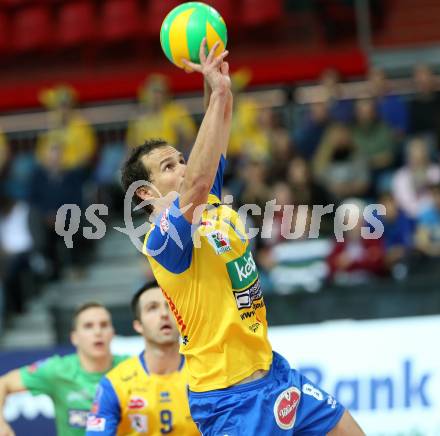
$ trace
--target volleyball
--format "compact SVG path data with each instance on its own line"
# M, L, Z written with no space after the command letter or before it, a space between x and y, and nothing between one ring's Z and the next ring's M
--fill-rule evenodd
M225 49L227 42L227 31L225 22L219 13L213 7L201 2L188 2L180 5L173 9L165 18L162 24L160 34L160 39L162 48L167 58L178 67L183 68L182 59L187 59L196 63L200 63L199 54L200 45L203 38L206 36L208 52L216 42L221 41L216 51L216 55L221 54Z

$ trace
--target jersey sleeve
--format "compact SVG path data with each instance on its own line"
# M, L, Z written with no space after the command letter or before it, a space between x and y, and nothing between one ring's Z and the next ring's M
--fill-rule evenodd
M223 183L223 177L226 164L226 159L222 154L221 156L214 183L211 189L210 193L214 195L219 198L220 201L221 199Z
M103 377L97 389L91 412L87 420L86 436L93 436L98 434L108 436L112 436L116 435L118 426L121 418L121 413L119 400L111 382L107 377Z
M170 208L165 210L161 216L157 219L153 228L147 237L144 249L145 254L152 257L161 265L170 272L178 274L189 268L191 262L193 246L192 239L193 226L185 218L180 209L179 202L179 197L173 203Z
M54 356L47 359L35 362L30 365L20 368L20 372L21 380L25 388L33 395L45 394L51 396L53 393L57 380L58 369L61 363L61 358L58 356Z

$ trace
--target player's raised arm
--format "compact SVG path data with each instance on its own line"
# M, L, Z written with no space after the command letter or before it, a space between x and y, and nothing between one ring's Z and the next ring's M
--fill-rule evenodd
M0 377L0 436L14 436L15 434L11 427L9 425L4 418L3 413L4 406L6 397L10 394L22 391L26 389L22 382L19 370L13 370Z
M212 48L208 56L205 55L206 39L203 39L200 49L200 65L187 61L183 62L188 68L203 74L205 80L212 91L207 109L188 161L184 179L180 194L180 209L185 210L184 215L189 222L197 222L201 216L194 216L194 211L201 205L205 204L214 181L221 156L224 152L225 146L229 138L230 122L230 117L225 115L231 103L231 83L229 75L229 66L224 60L228 53L227 51L215 57L216 43Z

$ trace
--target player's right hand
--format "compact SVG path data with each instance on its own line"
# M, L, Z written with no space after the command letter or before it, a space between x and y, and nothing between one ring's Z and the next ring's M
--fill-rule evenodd
M202 74L213 91L228 92L231 88L231 82L229 74L229 65L224 60L229 53L227 50L223 51L220 55L215 56L215 52L219 45L219 42L215 43L206 57L206 38L203 38L199 51L200 65L186 60L182 60L188 72L196 71Z
M0 422L0 436L15 436L15 433L8 423L1 421Z

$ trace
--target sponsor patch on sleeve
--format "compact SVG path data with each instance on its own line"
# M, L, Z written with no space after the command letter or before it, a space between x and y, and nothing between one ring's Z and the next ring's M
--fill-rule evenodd
M276 422L279 427L284 430L288 430L293 428L295 423L298 408L301 396L301 391L297 388L292 386L281 393L277 398L274 405L274 414Z
M89 415L89 416L87 420L87 431L96 431L96 432L105 430L106 419L105 418L97 417L93 415Z

